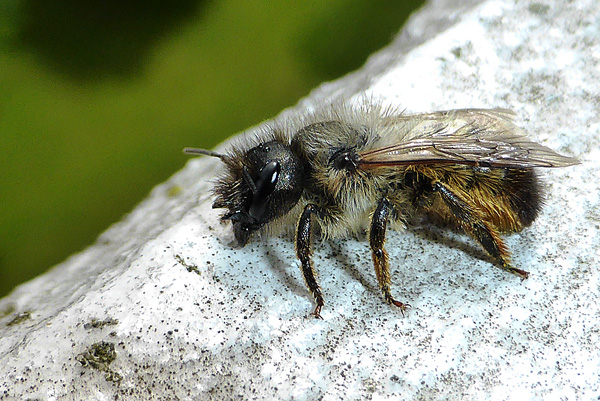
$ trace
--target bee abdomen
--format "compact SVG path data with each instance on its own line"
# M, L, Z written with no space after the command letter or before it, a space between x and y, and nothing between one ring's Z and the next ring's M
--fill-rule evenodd
M474 204L479 208L483 218L502 232L514 232L519 231L528 226L535 220L543 204L541 187L537 177L532 169L504 169L500 170L492 170L489 177L482 176L478 177L478 184L470 190L470 196Z
M514 232L519 231L528 226L536 219L543 205L542 189L539 181L534 171L530 168L497 168L483 171L475 170L455 170L452 177L459 179L451 179L447 176L440 180L457 192L463 194L478 211L482 219L491 224L501 232ZM444 211L440 214L445 215Z
M529 226L537 217L543 205L543 195L541 186L538 178L532 169L506 169L505 181L506 191L509 194L510 206L518 216L523 227Z

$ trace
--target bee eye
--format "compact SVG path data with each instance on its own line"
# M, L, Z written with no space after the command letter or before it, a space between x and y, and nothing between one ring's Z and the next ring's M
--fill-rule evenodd
M275 189L279 177L280 165L278 162L270 162L261 170L257 179L254 183L252 202L248 213L255 218L261 220L266 211L266 205L267 207L266 199Z

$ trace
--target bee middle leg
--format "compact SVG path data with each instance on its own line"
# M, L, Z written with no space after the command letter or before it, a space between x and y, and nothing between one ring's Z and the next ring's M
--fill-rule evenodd
M402 314L411 305L395 300L391 294L390 285L391 281L389 265L387 252L383 249L388 221L393 210L390 201L384 197L379 202L373 214L369 231L369 240L372 253L372 259L375 267L375 271L378 282L385 299L389 303L395 305L401 309Z
M500 267L525 279L530 274L526 271L511 266L509 253L496 228L481 218L475 207L458 194L454 192L446 185L438 181L432 182L434 190L440 194L444 202L458 221L461 227L482 245L486 252L495 259Z

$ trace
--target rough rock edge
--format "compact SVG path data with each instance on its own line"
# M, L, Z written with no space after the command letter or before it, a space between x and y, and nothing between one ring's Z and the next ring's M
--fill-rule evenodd
M290 240L273 239L254 243L240 251L228 248L229 230L217 224L217 213L210 209L209 179L220 170L216 160L198 159L160 186L125 219L108 230L90 248L19 288L0 302L0 397L85 399L120 398L293 399L392 399L597 398L599 365L598 242L599 125L597 116L599 87L598 6L590 1L556 4L490 1L465 7L450 1L437 1L421 10L389 47L374 55L364 68L337 81L323 85L285 114L363 92L416 111L461 107L510 107L516 109L521 125L547 146L582 158L582 167L546 172L550 202L533 228L507 239L515 260L528 265L533 277L523 283L493 267L481 252L462 236L439 230L414 229L389 235L388 249L398 265L394 274L394 290L415 306L404 320L380 301L364 240L351 240L317 246L315 256L327 302L323 322L306 317L313 306L298 272ZM418 72L434 70L427 81ZM106 356L96 350L110 349Z

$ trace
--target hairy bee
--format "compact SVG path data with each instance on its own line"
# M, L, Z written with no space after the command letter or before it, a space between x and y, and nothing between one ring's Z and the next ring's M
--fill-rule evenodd
M312 229L317 225L323 238L330 239L367 230L376 276L385 300L404 311L410 305L395 300L391 293L389 264L384 245L388 223L406 224L411 215L428 212L454 223L476 240L501 268L525 278L529 272L514 267L500 234L519 231L534 221L542 206L542 192L534 167L564 167L580 163L577 159L561 155L548 148L527 139L523 131L512 123L513 112L502 109L466 109L407 115L366 102L357 106L341 103L310 113L296 120L278 121L225 154L187 147L183 152L219 157L226 166L226 173L215 185L213 207L227 209L220 219L232 221L235 239L243 247L254 233L276 234L286 227L296 227L295 249L306 284L317 303L313 314L319 318L324 301L321 289L315 278L311 246Z

